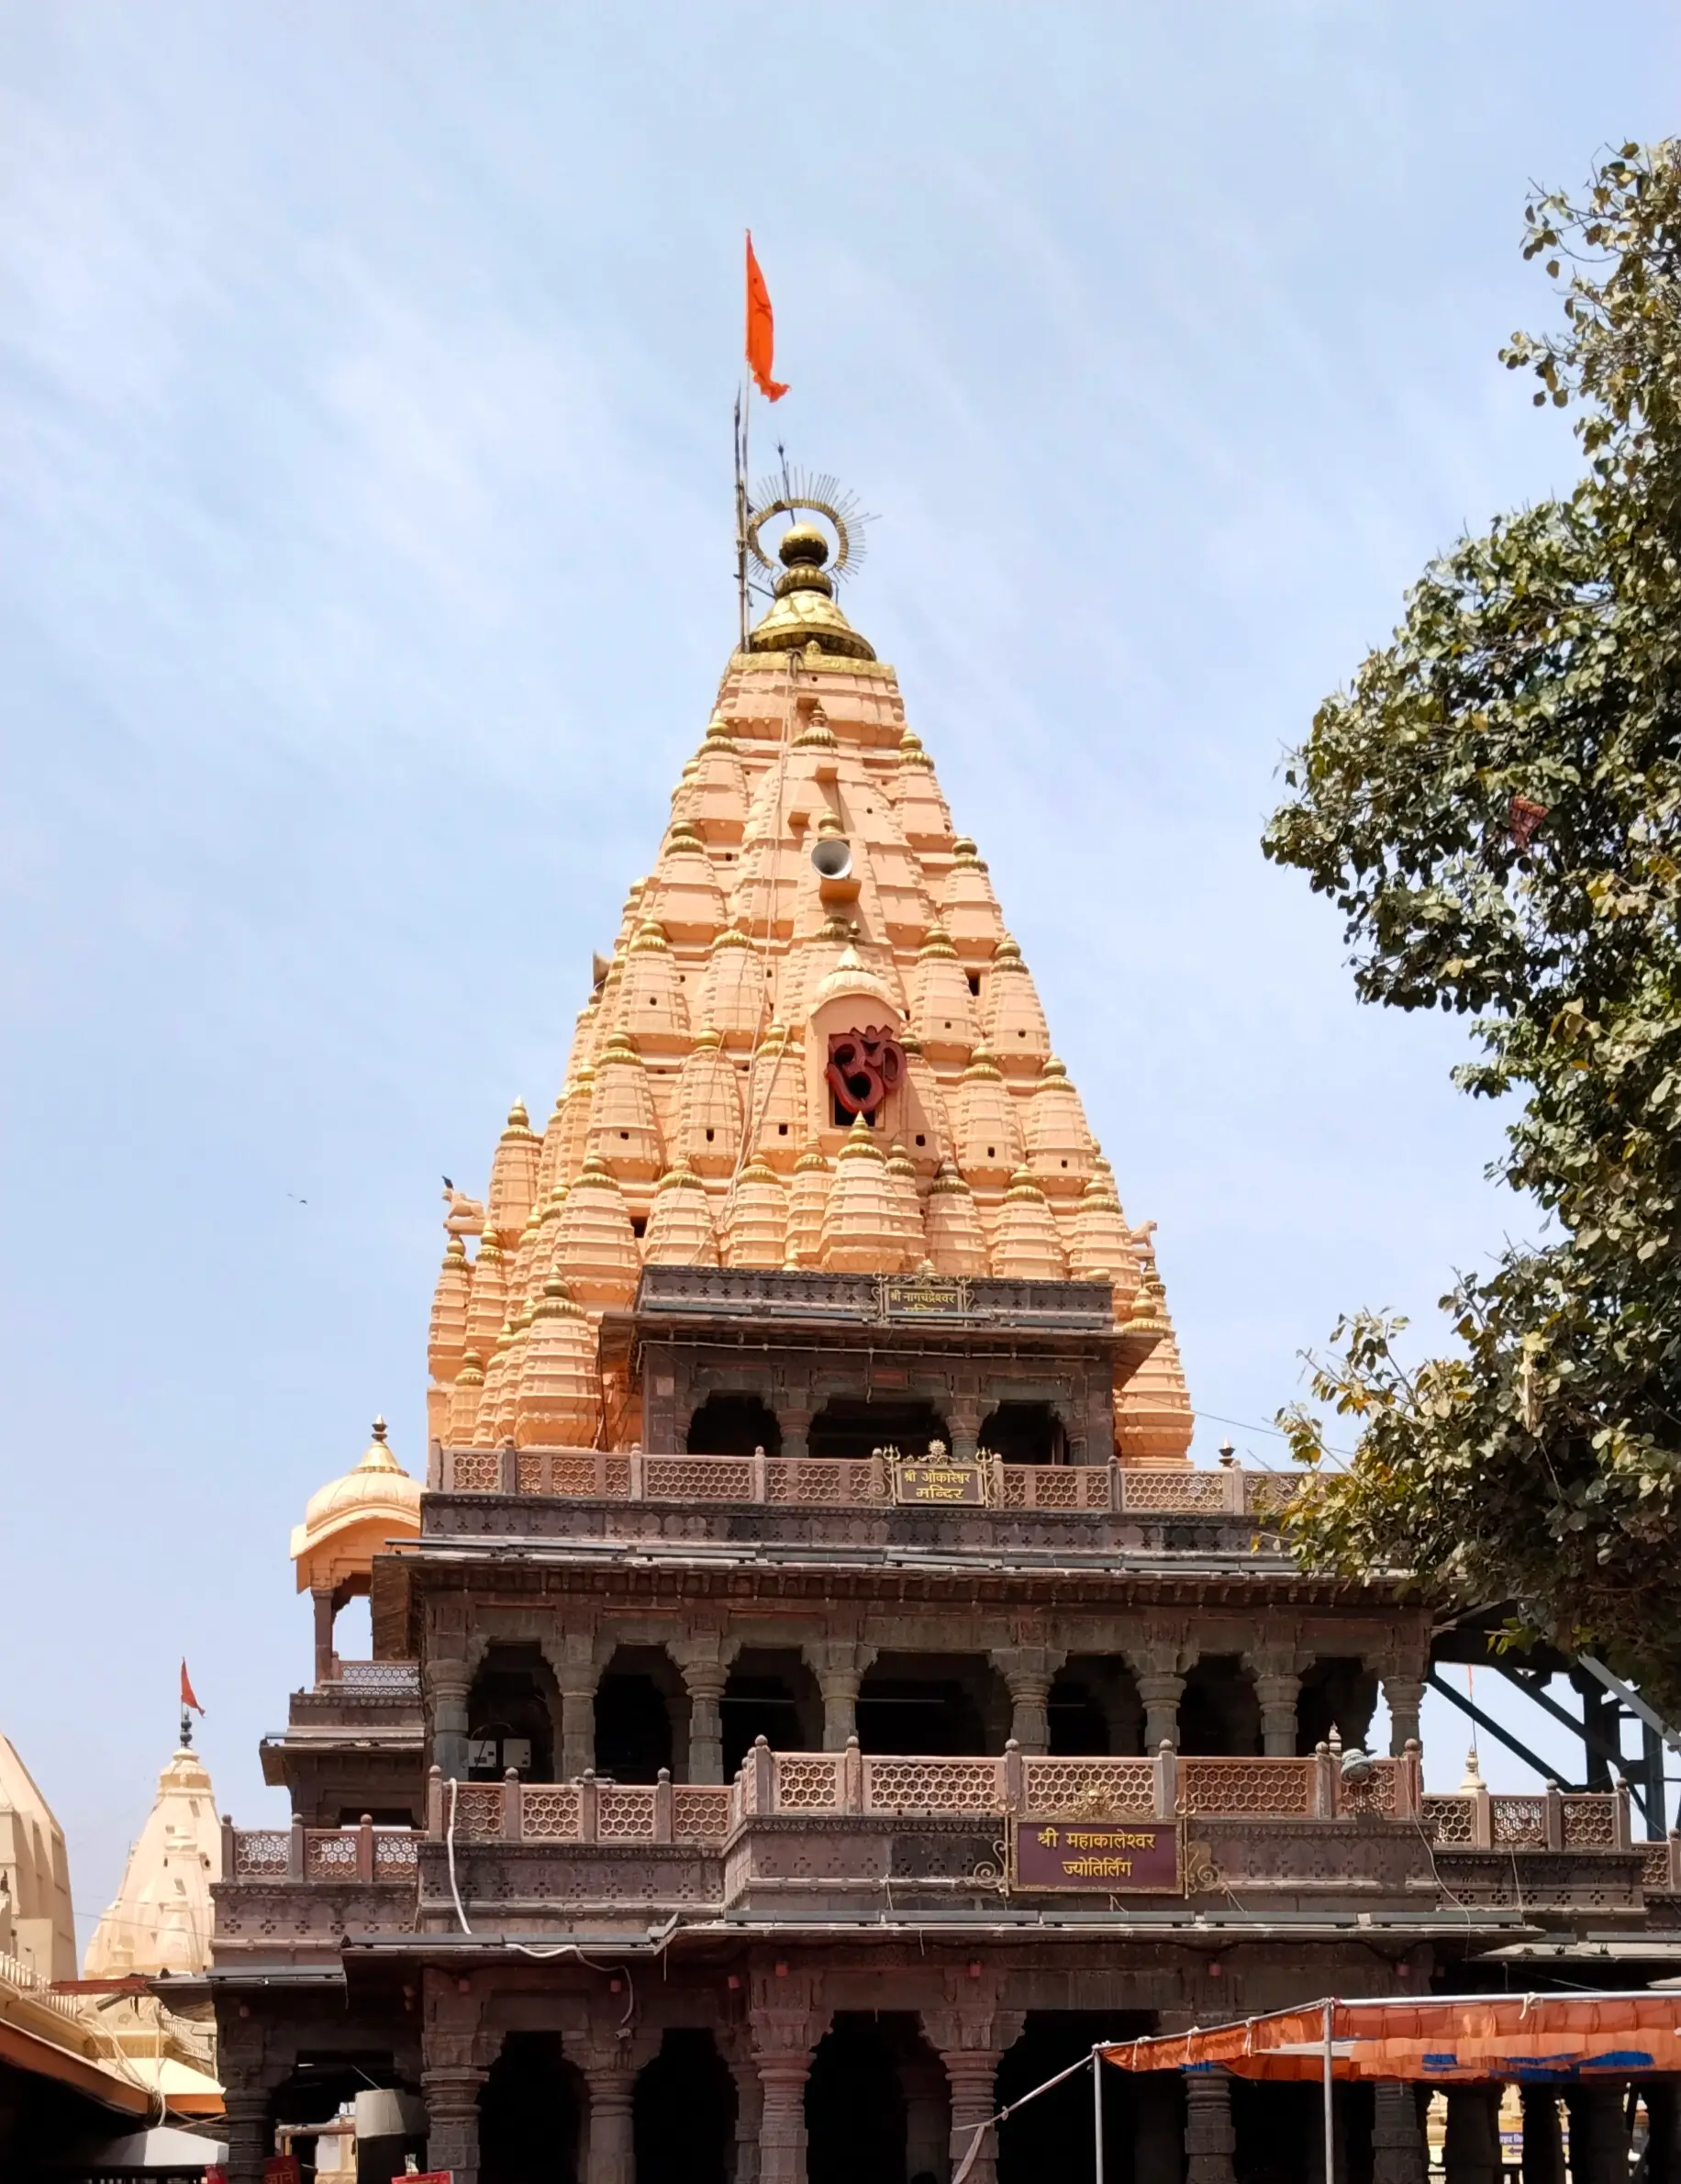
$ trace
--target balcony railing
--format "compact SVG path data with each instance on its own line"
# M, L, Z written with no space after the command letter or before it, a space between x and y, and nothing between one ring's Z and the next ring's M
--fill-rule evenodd
M732 1783L723 1786L673 1785L664 1774L654 1785L619 1785L587 1775L567 1785L523 1783L511 1774L499 1783L451 1784L434 1767L429 1786L428 1833L458 1841L718 1844L746 1820L770 1815L863 1815L896 1818L985 1817L1211 1817L1336 1821L1364 1815L1417 1821L1421 1813L1417 1757L1376 1760L1363 1779L1344 1780L1333 1754L1293 1758L1072 1757L1024 1755L1012 1742L997 1758L863 1755L854 1742L842 1753L786 1753L756 1744Z
M223 1824L223 1879L237 1882L288 1882L412 1885L417 1870L417 1836L412 1829L376 1827L365 1822L361 1826L315 1830L295 1820L289 1827L278 1829L240 1829Z
M763 1819L975 1820L1001 1823L1007 1816L1092 1819L1192 1817L1205 1822L1317 1822L1357 1825L1365 1818L1409 1822L1441 1851L1639 1853L1644 1889L1681 1895L1681 1837L1637 1846L1630 1842L1628 1793L1421 1794L1416 1746L1400 1759L1377 1759L1360 1779L1345 1778L1334 1751L1302 1758L1071 1757L1022 1755L1013 1743L997 1758L863 1755L852 1742L843 1753L778 1753L759 1743L729 1785L618 1784L586 1776L569 1783L451 1783L431 1770L426 1833L376 1827L223 1830L225 1883L415 1887L422 1840L450 1837L462 1847L527 1843L617 1849L658 1844L716 1852L737 1829Z
M896 1500L891 1465L881 1456L860 1459L696 1455L570 1449L517 1449L510 1443L499 1448L434 1448L432 1468L433 1489L451 1494L495 1494L642 1502L758 1503L806 1508L891 1506ZM995 1457L982 1460L986 1504L996 1510L1160 1516L1275 1516L1296 1489L1294 1475L1237 1469L1157 1468L1119 1465L1012 1465Z

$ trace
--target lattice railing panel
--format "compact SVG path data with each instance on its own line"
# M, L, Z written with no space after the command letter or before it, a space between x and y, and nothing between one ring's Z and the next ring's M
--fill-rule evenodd
M1313 1760L1257 1760L1191 1758L1181 1761L1178 1771L1178 1800L1185 1812L1226 1815L1309 1816L1313 1811Z
M1054 1817L1081 1815L1086 1810L1119 1815L1148 1815L1154 1810L1156 1771L1153 1762L1140 1758L1072 1758L1029 1756L1022 1761L1025 1809L1030 1814Z
M673 1789L672 1832L674 1839L681 1842L719 1842L729 1833L730 1792L728 1787L704 1786L679 1786Z
M268 1830L236 1830L234 1836L233 1878L284 1878L289 1870L290 1831Z
M1259 1472L1244 1474L1245 1508L1249 1514L1274 1516L1283 1510L1294 1498L1300 1482L1293 1475Z
M1110 1495L1108 1465L1001 1465L1004 1508L1053 1510L1108 1510Z
M1339 1811L1348 1814L1368 1814L1386 1818L1395 1818L1399 1763L1393 1760L1380 1760L1374 1763L1371 1773L1361 1779L1343 1779L1338 1784L1337 1796Z
M420 1688L419 1667L416 1661L345 1660L340 1663L337 1682L344 1693L418 1698Z
M358 1860L358 1837L355 1829L334 1831L306 1831L305 1873L310 1880L352 1880L356 1878Z
M1642 1889L1646 1891L1668 1892L1670 1889L1670 1871L1669 1850L1667 1843L1648 1843L1642 1847L1641 1875Z
M841 1808L840 1769L842 1762L838 1755L776 1755L776 1808L788 1811L836 1811Z
M527 1784L521 1788L521 1829L525 1838L543 1840L575 1840L580 1833L581 1799L577 1788L569 1785Z
M459 1493L497 1491L499 1480L499 1455L495 1450L458 1450L452 1455L452 1491Z
M894 1758L871 1756L864 1761L865 1809L886 1812L933 1813L954 1811L997 1812L1003 1804L997 1765L989 1759Z
M643 1493L647 1499L743 1501L754 1499L754 1467L751 1458L650 1456L643 1458Z
M1546 1844L1546 1803L1543 1796L1501 1794L1490 1798L1491 1840L1496 1847L1545 1848Z
M1223 1471L1123 1469L1120 1475L1121 1506L1126 1511L1141 1513L1221 1513L1227 1507L1227 1476Z
M602 1840L651 1840L654 1833L654 1788L651 1786L602 1786L597 1792L597 1839Z
M1617 1841L1616 1800L1614 1794L1598 1793L1567 1794L1562 1799L1564 1840L1566 1848L1613 1848Z
M1442 1845L1471 1845L1475 1833L1473 1800L1470 1797L1443 1793L1424 1796L1421 1800L1421 1822L1426 1833Z
M454 1831L458 1840L491 1840L502 1833L502 1787L495 1784L460 1784L452 1793L449 1784L443 1788L443 1822L448 1828L451 1809L451 1799L454 1794Z
M405 1830L375 1830L373 1836L373 1867L376 1880L405 1881L414 1878L417 1869L417 1844L414 1833Z
M773 1502L808 1506L849 1506L878 1502L885 1499L885 1467L872 1459L776 1458L767 1464L767 1499Z

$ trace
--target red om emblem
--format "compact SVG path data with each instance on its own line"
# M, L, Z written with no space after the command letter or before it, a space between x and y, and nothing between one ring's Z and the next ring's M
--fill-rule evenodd
M888 1092L899 1083L905 1072L905 1052L888 1029L875 1027L829 1036L826 1077L843 1113L873 1119Z

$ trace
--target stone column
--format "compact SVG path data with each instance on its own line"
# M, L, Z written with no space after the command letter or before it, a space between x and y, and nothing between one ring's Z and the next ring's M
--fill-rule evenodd
M1177 1748L1177 1710L1186 1678L1179 1673L1145 1667L1136 1674L1135 1681L1145 1713L1144 1744L1146 1753L1152 1756L1164 1742Z
M228 2158L225 2166L228 2184L261 2184L264 2163L275 2149L269 2117L269 2095L265 2089L234 2089L230 2085L224 2094L225 2114L218 2128L228 2144Z
M1444 2184L1500 2184L1501 2161L1497 2117L1501 2089L1497 2085L1464 2084L1446 2088L1447 2117L1444 2153Z
M688 1755L688 1781L697 1784L720 1785L724 1780L721 1704L728 1671L722 1662L692 1660L682 1664L682 1674L690 1701Z
M454 2184L477 2184L479 2163L479 2098L487 2072L477 2065L450 2065L423 2068L421 2084L428 2114L428 2168L451 2170Z
M1417 2099L1412 2085L1402 2081L1378 2081L1374 2088L1373 2161L1372 2173L1373 2184L1426 2184L1425 2147Z
M1223 2068L1188 2070L1185 2074L1186 2116L1185 2138L1186 2184L1235 2184L1234 2156L1237 2142L1230 2114L1230 2079Z
M559 1775L562 1780L573 1781L593 1769L595 1763L595 1709L599 1673L592 1666L586 1671L573 1669L560 1686L561 1715L561 1745Z
M875 1657L875 1648L859 1644L852 1635L808 1640L802 1647L802 1655L818 1685L824 1706L822 1750L843 1753L851 1737L856 1734L856 1704L862 1677Z
M1386 1671L1381 1677L1381 1688L1391 1719L1390 1757L1403 1757L1408 1740L1420 1740L1420 1712L1425 1685L1422 1677Z
M952 2171L968 2155L976 2128L995 2112L995 2081L1000 2055L995 2047L941 2049L949 2089L950 2113L948 2153ZM996 2132L988 2132L968 2173L973 2184L996 2184Z
M813 2051L823 2029L824 2014L816 2008L810 1978L790 1976L782 1978L762 1971L754 1974L749 2026L761 2089L758 2184L806 2184L807 2137L804 2100Z
M1177 2073L1143 2073L1133 2078L1137 2101L1137 2124L1134 2149L1134 2184L1182 2184L1184 2152L1183 2097Z
M952 2171L970 2154L977 2127L990 2118L996 2110L995 2081L1001 2053L1019 2034L1022 2018L997 2009L997 1981L992 1976L974 1984L952 1975L947 1980L947 2007L921 2011L924 2034L944 2066L950 2101L949 2160ZM996 2184L996 2132L985 2131L968 2173L970 2184Z
M333 1679L335 1668L334 1640L335 1612L333 1589L329 1588L312 1589L315 1651L315 1683L317 1688Z
M1011 1735L1024 1755L1042 1755L1049 1751L1048 1699L1050 1685L1066 1655L1036 1646L993 1650L990 1662L1005 1680L1012 1703Z
M1571 2184L1627 2184L1631 2142L1623 2112L1627 2089L1621 2084L1602 2082L1571 2088L1565 2095L1570 2122Z
M731 2184L758 2184L760 2170L759 2157L762 2110L762 2082L757 2066L751 2054L732 2060L729 2067L735 2086L736 2104Z
M589 2062L584 2071L589 2100L588 2145L583 2184L635 2184L633 2130L633 2097L636 2073L629 2065L628 2056Z
M427 1664L427 1682L431 1700L433 1758L446 1778L467 1778L468 1699L472 1679L471 1669L464 1659L433 1659Z
M1292 1671L1277 1670L1255 1674L1255 1690L1260 1708L1264 1755L1269 1757L1294 1757L1297 1753L1298 1729L1297 1706L1301 1679L1299 1674Z
M1557 2089L1547 2086L1531 2086L1521 2089L1522 2130L1521 2173L1524 2184L1566 2184Z
M807 1408L787 1407L778 1411L778 1421L781 1436L781 1453L784 1458L793 1460L805 1459L809 1454L808 1435L813 1413Z

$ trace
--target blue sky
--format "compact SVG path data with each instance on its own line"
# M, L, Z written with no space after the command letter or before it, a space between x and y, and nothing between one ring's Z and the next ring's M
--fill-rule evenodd
M0 3L0 916L8 1245L0 1267L9 1449L0 1560L1 1717L67 1824L80 1911L106 1901L172 1738L175 1661L191 1659L220 1801L251 1822L275 1811L254 1755L310 1661L285 1541L309 1491L357 1458L376 1409L420 1465L425 1316L440 1247L439 1171L478 1183L510 1097L548 1111L590 960L654 851L675 773L699 740L731 636L728 417L739 364L740 229L751 222L776 304L790 458L840 473L880 518L848 607L899 674L961 825L977 837L1135 1220L1152 1217L1208 1454L1227 1430L1251 1461L1278 1460L1261 1425L1298 1391L1298 1353L1361 1303L1429 1313L1453 1268L1480 1265L1525 1213L1481 1180L1499 1124L1449 1088L1462 1028L1355 1008L1332 912L1258 854L1279 753L1396 618L1404 585L1462 529L1573 476L1574 443L1495 351L1554 307L1517 251L1527 183L1579 181L1599 146L1674 126L1681 24L1662 6L1319 4L760 7L35 6ZM1456 1777L1463 1736L1432 1733L1432 1774Z

